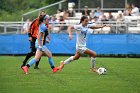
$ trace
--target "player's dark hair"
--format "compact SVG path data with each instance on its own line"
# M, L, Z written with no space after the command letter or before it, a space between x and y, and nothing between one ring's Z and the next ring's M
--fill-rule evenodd
M39 25L43 22L45 15L41 16L40 16L38 21L38 25Z
M86 19L89 17L86 16L82 16L80 20L80 24L81 23Z

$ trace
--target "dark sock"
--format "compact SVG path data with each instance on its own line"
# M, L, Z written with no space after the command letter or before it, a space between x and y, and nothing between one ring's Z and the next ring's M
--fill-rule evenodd
M35 64L35 67L38 67L39 63L41 58L40 57L39 62L38 60Z
M27 54L25 60L24 58L23 65L25 66L29 58L35 54L32 52L31 52Z
M29 69L30 65L29 64L26 65Z
M35 67L38 67L39 63L39 62L38 60L35 64Z
M52 66L51 66L52 69L56 67Z

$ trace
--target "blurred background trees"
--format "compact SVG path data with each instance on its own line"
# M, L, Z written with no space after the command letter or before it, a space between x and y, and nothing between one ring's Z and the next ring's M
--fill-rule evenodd
M56 2L60 1L62 0L0 0L0 21L17 21L21 20L21 15L32 10L48 5Z
M44 6L60 1L62 0L0 0L0 21L20 21L21 19L21 15L32 10L37 9ZM123 8L125 7L124 5L124 1L126 0L104 0L105 6L107 8L118 8L116 7L121 8L119 7ZM88 4L89 8L95 8L100 5L101 0L82 0L80 1L81 7L79 8L83 8L86 4L87 6ZM56 12L58 8L59 7L55 7L47 10L46 9L47 13L56 13ZM140 4L139 0L128 0L128 3L134 3L138 5L139 5L138 7L140 8ZM66 3L65 5L62 5L66 7L67 7Z

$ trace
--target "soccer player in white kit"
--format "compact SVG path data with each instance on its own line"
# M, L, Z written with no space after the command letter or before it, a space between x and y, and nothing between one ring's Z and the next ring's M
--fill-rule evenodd
M93 51L87 48L86 47L86 35L89 28L92 29L96 29L105 27L106 25L101 26L97 26L94 24L95 25L91 24L88 24L88 17L85 16L81 17L80 24L68 27L69 37L70 41L73 37L72 36L72 29L75 29L76 31L77 36L76 40L77 38L76 43L76 51L75 55L70 57L64 61L61 61L59 68L58 66L59 70L63 70L62 69L64 66L65 65L69 63L74 60L78 60L82 54L88 54L91 58L91 68L90 70L94 72L97 72L95 60L96 58L96 52Z

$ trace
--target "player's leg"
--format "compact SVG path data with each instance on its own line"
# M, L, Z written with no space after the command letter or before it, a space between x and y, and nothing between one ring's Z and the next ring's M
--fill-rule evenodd
M39 61L36 61L34 68L35 69L39 69L38 65L39 65L41 59L40 57Z
M52 69L52 70L54 73L58 71L59 69L55 67L54 62L52 58L52 53L46 48L48 47L45 47L45 51L44 52L48 58L48 63L49 61L50 66Z
M31 50L36 52L35 41L36 43L36 38L33 37L32 40L32 49L34 50ZM36 62L34 68L35 69L40 69L38 67L40 60L40 59L37 61Z
M28 74L28 68L32 66L35 62L39 60L43 53L42 51L38 50L37 50L34 58L31 59L27 65L22 67L23 71L27 74Z
M90 55L91 59L91 70L96 72L96 52L93 51L89 49L86 49L84 52L84 54L86 54Z
M75 54L75 55L70 57L64 61L61 61L60 66L58 68L61 70L64 66L65 65L73 61L74 60L78 60L80 57L81 56L79 52L77 50Z
M25 66L27 62L29 59L30 58L35 55L36 49L34 49L33 44L32 40L31 42L30 40L30 47L31 51L27 54L21 66L21 67Z
M80 57L80 53L78 52L76 52L75 55L70 57L64 61L64 64L67 64L73 61L74 60L78 60Z

